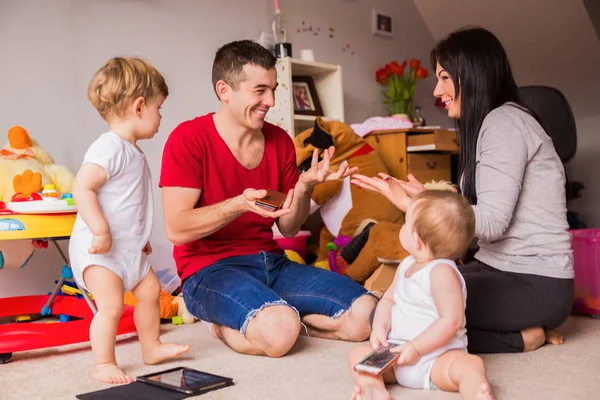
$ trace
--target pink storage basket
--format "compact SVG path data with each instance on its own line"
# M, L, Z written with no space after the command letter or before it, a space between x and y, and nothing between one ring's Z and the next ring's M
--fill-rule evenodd
M600 229L582 229L580 230L571 230L572 238L572 246L574 258L575 282L575 299L572 311L576 313L582 313L600 316Z
M277 242L282 249L287 250L291 250L297 252L304 260L306 253L306 246L308 237L311 235L310 231L301 231L292 238L286 238L279 234L275 234L274 237Z

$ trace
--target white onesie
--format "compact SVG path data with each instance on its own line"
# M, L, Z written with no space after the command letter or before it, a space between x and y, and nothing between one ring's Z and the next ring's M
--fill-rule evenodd
M405 276L408 268L414 264L416 260L412 255L403 260L399 266L398 279L393 293L395 304L392 308L392 320L389 338L402 342L410 342L419 335L432 323L440 318L431 293L431 285L430 280L431 272L435 266L442 263L450 265L456 272L460 279L464 302L463 307L463 313L466 306L466 288L464 280L453 260L439 259L432 261L409 278ZM415 365L405 366L395 366L394 371L398 383L404 387L416 389L431 389L430 375L433 364L440 355L452 349L460 349L467 352L466 319L463 324L452 339L443 347L421 357Z
M149 272L150 266L148 259L142 250L149 241L153 222L152 178L144 153L131 143L124 140L112 131L103 134L90 146L85 155L83 164L89 163L98 165L106 170L108 178L98 191L99 204L108 223L112 237L112 247L107 254L89 254L93 234L78 213L70 240L69 249L70 261L76 283L87 290L83 278L83 271L87 266L98 265L110 269L123 279L125 293L135 287Z

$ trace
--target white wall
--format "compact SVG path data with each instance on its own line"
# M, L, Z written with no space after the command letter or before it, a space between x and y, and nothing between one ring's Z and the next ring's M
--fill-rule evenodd
M87 147L106 127L86 98L87 85L92 75L108 58L118 55L135 55L144 57L156 65L166 76L171 94L163 106L163 120L156 139L141 144L148 157L155 183L159 177L162 148L169 133L179 122L216 109L218 105L211 87L211 66L216 48L229 41L246 38L257 39L261 31L269 29L272 3L268 0L21 0L0 0L0 137L14 125L22 125L53 155L56 161L76 171ZM386 114L380 99L380 87L374 80L376 70L391 60L401 61L413 57L425 61L434 42L411 0L378 0L368 1L332 0L280 0L295 57L302 48L313 48L318 61L342 64L346 105L346 118L349 123L359 122L371 116ZM22 270L0 271L0 297L42 293L50 290L63 264L54 250L44 250L36 254L28 266ZM152 242L155 250L152 260L154 266L160 268L173 264L170 253L172 248L165 238L160 193L155 189L155 224ZM393 40L371 34L371 11L373 7L394 15L397 34ZM433 77L418 85L416 103L422 105L429 124L447 120L432 105ZM303 21L320 29L320 36L298 31ZM333 28L333 38L329 37L329 28Z
M573 200L569 205L569 210L581 213L582 220L591 228L600 228L600 186L598 179L600 176L600 115L593 117L576 119L578 139L577 150L575 157L566 165L570 180L582 182L586 187L583 191L581 199Z

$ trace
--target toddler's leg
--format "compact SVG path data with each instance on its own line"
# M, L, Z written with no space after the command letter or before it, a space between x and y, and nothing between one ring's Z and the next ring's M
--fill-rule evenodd
M487 377L485 368L482 359L479 357L460 350L451 350L438 357L433 366L431 373L431 380L440 390L459 392L463 400L494 400Z
M160 334L160 308L159 304L160 288L160 284L154 272L150 269L149 273L143 279L132 291L137 301L134 314L135 323L139 339L142 349L142 355L143 359L146 364L156 364L179 355L188 351L189 347L175 344L162 344L159 338Z
M383 374L378 376L369 374L356 372L353 367L368 354L373 350L370 344L362 344L353 348L350 352L348 360L349 366L355 383L355 387L352 400L391 400L390 394L385 387L385 383L396 383L396 379L392 368L387 369Z
M94 379L108 383L117 384L133 382L132 378L128 376L117 366L115 358L115 346L118 323L122 314L124 305L123 292L123 283L120 277L108 269L101 266L90 266L84 270L83 278L88 289L93 295L98 311L93 318L90 328L90 338L95 365L93 375Z

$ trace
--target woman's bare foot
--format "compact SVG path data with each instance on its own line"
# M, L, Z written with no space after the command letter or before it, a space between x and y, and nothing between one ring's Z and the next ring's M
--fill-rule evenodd
M523 338L524 346L524 352L532 351L537 349L545 343L546 339L545 333L543 327L534 327L522 330L521 333Z
M363 385L365 386L356 385L352 398L352 400L391 400L391 396L389 392L384 387L373 385Z
M111 384L122 384L129 383L133 382L133 379L125 374L115 363L110 363L108 364L99 364L95 366L93 374L93 378L99 381Z
M554 330L550 330L552 331L547 331L545 334L545 341L548 343L555 345L560 345L564 343L564 335Z
M491 391L491 389L489 383L483 383L480 388L479 392L476 395L475 400L494 400L494 397Z
M161 362L169 359L174 358L188 351L189 349L189 345L167 344L159 343L156 347L143 351L142 355L144 363L151 365L157 364Z

